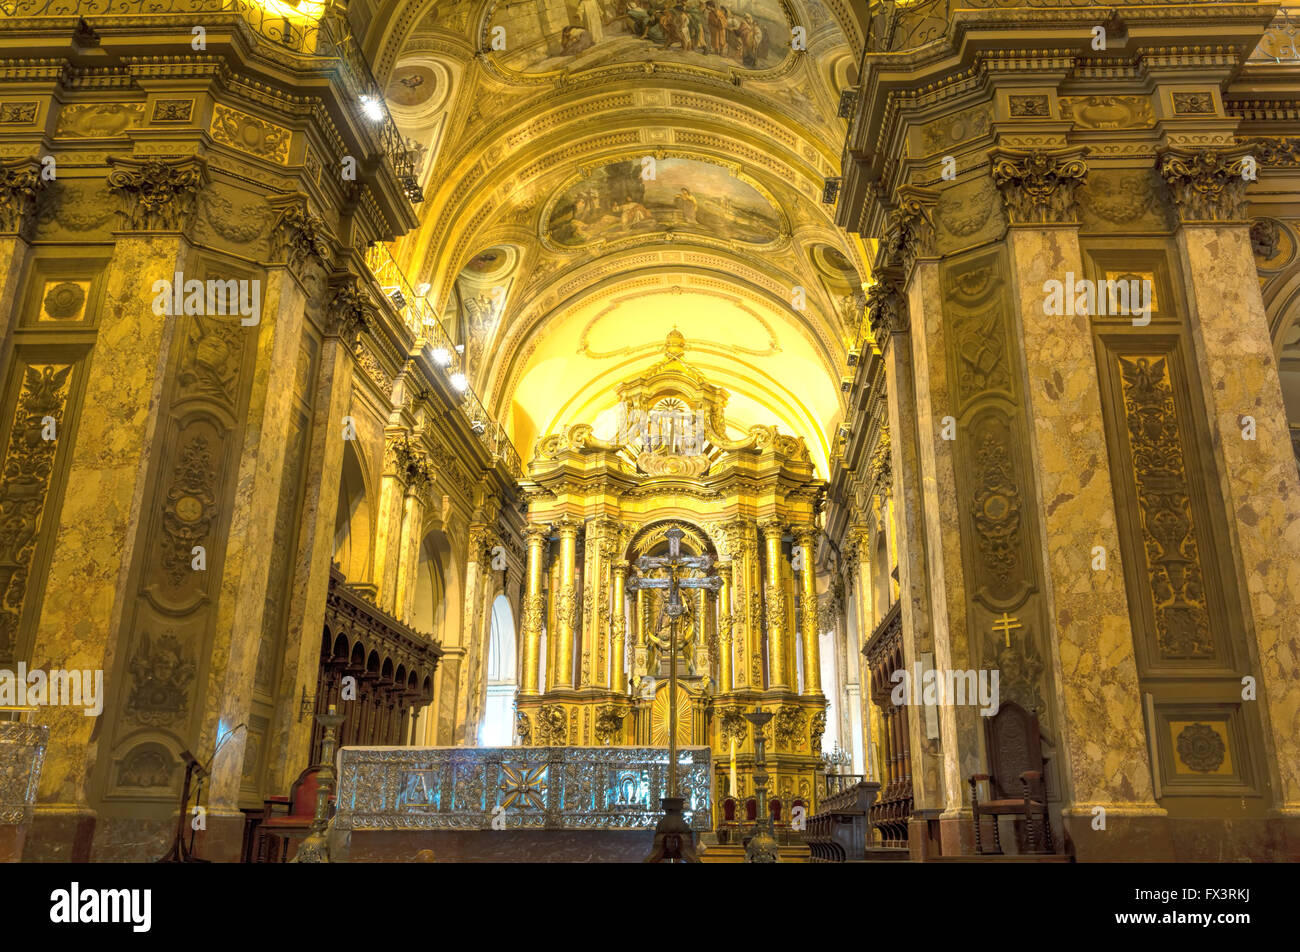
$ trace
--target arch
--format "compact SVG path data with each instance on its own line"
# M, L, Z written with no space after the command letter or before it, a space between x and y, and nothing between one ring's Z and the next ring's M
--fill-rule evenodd
M337 563L349 583L370 582L373 569L373 533L374 529L373 508L365 475L366 470L355 440L347 440L345 444L340 479L336 513L333 560Z
M485 707L480 729L479 743L486 746L509 746L514 739L514 701L517 688L517 641L513 610L507 597L499 593L492 603L489 635Z
M442 530L433 530L426 534L420 547L415 576L415 594L411 624L413 628L440 638L444 636L450 619L454 619L458 598L458 583L450 544Z

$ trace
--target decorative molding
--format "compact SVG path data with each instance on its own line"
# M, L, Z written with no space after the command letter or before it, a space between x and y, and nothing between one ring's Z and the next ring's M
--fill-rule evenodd
M289 129L218 103L214 107L210 125L210 131L214 140L249 155L268 160L280 165L288 165L292 133Z
M896 190L896 205L890 214L880 252L885 267L898 267L906 276L918 258L934 256L934 232L933 209L939 198L939 193L933 190L905 184Z
M308 209L306 196L298 193L273 199L269 202L276 215L270 233L269 245L272 260L285 262L292 271L299 272L312 264L326 270L331 265L333 240L324 221Z

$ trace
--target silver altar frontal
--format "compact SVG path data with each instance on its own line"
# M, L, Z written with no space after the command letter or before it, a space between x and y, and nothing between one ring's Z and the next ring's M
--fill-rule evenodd
M339 752L335 827L342 831L595 830L652 830L662 813L658 804L666 789L670 754L662 747L526 747L472 748L348 747ZM705 746L678 749L678 783L687 822L696 832L711 829L710 750Z

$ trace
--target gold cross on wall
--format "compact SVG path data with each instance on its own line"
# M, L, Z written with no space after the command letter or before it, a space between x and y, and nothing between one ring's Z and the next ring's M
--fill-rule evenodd
M1021 623L1015 618L1004 612L1001 617L994 622L992 628L994 632L1003 632L1005 636L1005 646L1010 648L1010 631L1014 629L1018 629L1022 627Z

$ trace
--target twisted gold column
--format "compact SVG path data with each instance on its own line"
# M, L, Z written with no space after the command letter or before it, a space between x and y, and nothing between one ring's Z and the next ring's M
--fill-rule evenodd
M575 625L577 612L576 571L576 540L582 524L566 516L557 525L560 539L559 564L560 568L559 593L556 615L556 670L553 684L555 688L573 688Z
M800 592L802 615L802 628L801 632L803 672L803 695L821 695L819 636L817 613L816 575L814 567L814 558L817 530L810 526L802 526L795 529L795 542L803 549L803 563Z
M527 575L523 625L524 650L521 694L535 695L541 692L540 675L540 646L544 615L543 568L545 546L550 533L550 526L532 525L525 530L527 549Z
M611 675L610 680L611 690L617 694L626 694L628 685L625 665L626 645L626 623L625 582L629 566L627 560L616 560L612 567L612 592L613 604L611 657L610 661Z
M766 548L766 583L765 587L767 622L769 677L768 689L786 689L790 688L789 656L787 644L785 598L782 586L781 564L783 528L779 522L766 521L759 526L763 532Z

